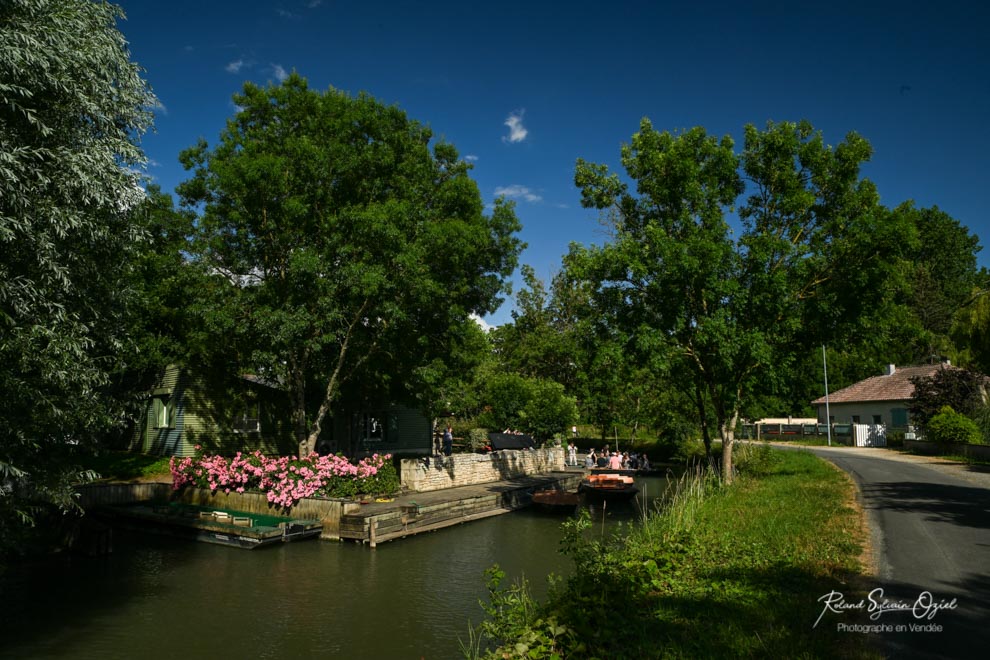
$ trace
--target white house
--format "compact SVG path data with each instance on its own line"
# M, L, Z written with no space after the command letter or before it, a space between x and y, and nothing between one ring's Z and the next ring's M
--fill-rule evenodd
M829 419L826 421L826 400L824 396L811 402L817 409L817 418L820 423L857 424L881 424L890 429L907 427L909 420L908 406L915 390L910 379L918 377L930 377L939 370L956 368L947 363L941 364L904 367L899 368L892 364L887 366L883 375L872 377L828 394Z

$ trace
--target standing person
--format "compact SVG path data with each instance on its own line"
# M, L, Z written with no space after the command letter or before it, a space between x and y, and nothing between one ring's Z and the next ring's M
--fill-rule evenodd
M453 442L452 429L450 423L448 423L443 434L443 452L445 456L451 456L452 452L452 440Z
M577 449L573 442L568 444L568 451L569 465L576 467L578 465L577 456Z
M607 468L609 465L609 455L607 447L602 449L602 452L597 456L596 463L597 467L602 468Z

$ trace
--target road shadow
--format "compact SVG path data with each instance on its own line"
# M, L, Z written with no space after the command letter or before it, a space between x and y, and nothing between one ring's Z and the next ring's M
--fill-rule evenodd
M924 514L929 521L949 522L953 524L982 529L990 528L990 501L987 497L987 489L952 485L918 482L887 482L871 485L863 485L862 490L865 500L873 508Z

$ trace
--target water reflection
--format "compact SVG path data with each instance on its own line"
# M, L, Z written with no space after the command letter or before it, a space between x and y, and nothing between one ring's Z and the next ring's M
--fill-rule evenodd
M498 562L511 579L526 575L538 597L545 594L547 574L568 575L571 562L558 552L561 518L525 510L380 545L376 550L358 544L311 541L247 551L160 537L115 533L113 555L101 558L69 557L18 567L0 579L1 658L117 658L234 657L447 658L459 656L458 639L467 639L468 626L484 616L478 601L485 595L484 570ZM640 515L636 502L588 505L594 522L604 522L607 534L618 523L633 523ZM662 493L663 479L637 480L650 499Z

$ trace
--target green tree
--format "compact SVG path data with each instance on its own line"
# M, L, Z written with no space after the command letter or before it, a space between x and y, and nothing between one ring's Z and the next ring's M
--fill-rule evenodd
M937 207L918 209L909 201L895 208L894 213L904 217L914 231L916 240L912 240L905 256L904 265L908 287L906 303L920 329L910 362L922 362L950 354L954 351L949 335L956 314L971 298L973 290L978 284L979 274L976 264L977 255L981 250L978 237L971 234L967 228Z
M535 379L530 387L531 397L523 409L524 415L524 429L540 440L547 440L564 431L577 420L577 406L575 398L567 395L563 385L546 379Z
M125 39L115 26L123 12L113 5L81 0L8 0L0 5L0 392L0 519L29 522L46 502L65 510L74 507L73 484L86 476L75 466L73 452L92 448L119 414L104 394L122 342L123 324L120 312L127 304L126 268L142 233L129 222L129 212L144 196L136 170L145 160L136 140L150 126L155 98L130 57ZM5 530L1 544L14 538Z
M498 430L509 428L526 432L541 440L546 440L563 431L577 419L577 405L574 398L567 395L562 385L547 379L525 377L515 373L500 373L492 376L486 381L482 396L484 411L479 418L480 423L487 428Z
M506 276L513 271L521 245L515 235L520 227L511 204L498 199L490 216L485 214L478 189L453 145L439 142L430 150L431 130L364 94L354 98L333 89L320 93L310 89L304 79L294 73L281 84L264 88L248 83L233 101L240 108L211 150L204 141L181 154L181 161L195 176L178 188L186 205L203 208L198 223L202 231L195 257L228 286L225 299L204 316L223 336L230 335L254 369L285 384L293 404L295 428L302 454L313 450L325 419L345 382L357 389L395 387L412 381L421 366L450 353L451 331L473 314L484 314L497 307Z
M585 206L613 210L615 239L604 247L587 249L582 257L589 270L597 272L601 296L615 300L624 326L638 335L638 343L684 364L698 392L699 404L711 409L721 440L724 478L731 479L734 433L741 409L766 380L785 378L794 356L843 327L862 321L869 308L866 293L886 290L891 274L884 248L897 245L901 228L880 205L873 185L859 178L859 166L872 153L869 144L853 133L833 149L808 123L769 123L764 131L747 125L743 153L737 157L731 138L715 139L698 127L677 135L657 132L645 118L639 131L622 150L622 164L636 185L636 194L606 168L579 160L575 177ZM725 217L746 189L749 193L738 212L744 226L736 238Z
M981 408L986 405L986 378L980 374L964 369L952 367L939 368L933 375L926 377L917 377L910 379L914 389L909 409L913 422L923 427L947 405L959 414L972 416Z
M951 332L952 337L959 350L958 357L960 366L967 366L983 374L990 374L990 279L985 270L981 273L984 283L983 288L974 289L968 302L957 313Z

